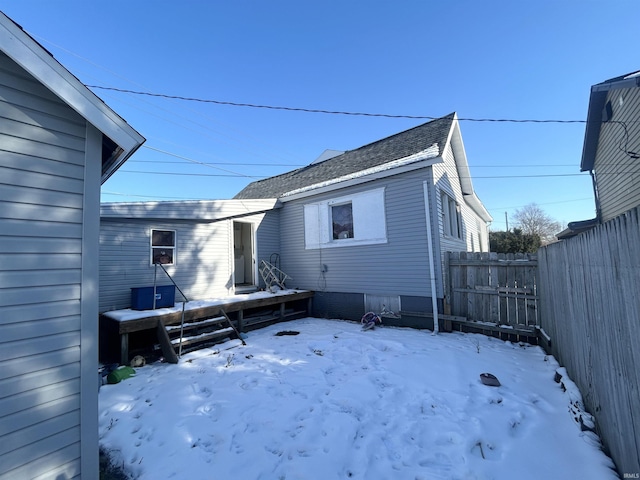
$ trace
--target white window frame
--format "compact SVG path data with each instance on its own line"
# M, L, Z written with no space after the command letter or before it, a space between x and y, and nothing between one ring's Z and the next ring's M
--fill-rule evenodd
M444 235L462 240L463 233L461 207L455 199L445 191L441 191L441 203L442 213L443 231Z
M330 248L387 243L385 200L385 191L384 187L319 202L304 205L305 245L305 249ZM351 203L353 222L353 237L333 239L332 207Z
M158 250L171 251L170 257L172 261L168 263L162 263L160 264L170 266L176 264L177 242L177 232L176 230L161 228L151 228L150 231L150 264L153 265L155 264L155 251ZM153 235L155 231L162 232L173 232L173 245L154 245Z

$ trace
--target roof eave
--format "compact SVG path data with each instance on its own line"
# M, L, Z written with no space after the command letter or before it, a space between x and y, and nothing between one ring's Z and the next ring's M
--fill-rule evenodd
M488 223L492 222L493 218L480 200L474 192L473 194L465 195L464 196L465 201L480 218L484 221Z
M326 193L354 186L408 172L430 167L435 164L444 162L440 155L424 160L394 168L377 172L338 182L329 185L316 187L293 193L288 192L279 197L279 201L285 203L291 201Z
M8 17L0 11L0 43L5 54L51 91L70 107L120 147L121 151L113 165L102 177L103 182L144 143L145 138L128 124L64 67L36 41Z
M608 92L608 90L595 91L592 89L589 102L583 147L580 169L581 172L593 170L595 159L602 122L602 112Z
M271 198L269 199L247 199L243 200L237 199L186 201L118 202L101 203L100 218L105 221L136 220L177 221L197 221L205 223L243 217L267 212L281 207L278 199ZM230 213L223 211L225 204L242 206L244 210L234 213ZM160 205L165 207L161 216L156 210ZM187 214L184 208L190 206ZM165 208L169 206L174 206L177 208Z
M640 87L640 76L638 71L625 76L610 80L594 85L591 87L584 141L583 146L583 151L580 166L580 171L592 171L594 167L599 137L602 124L605 120L603 118L603 111L607 97L610 91L614 90Z

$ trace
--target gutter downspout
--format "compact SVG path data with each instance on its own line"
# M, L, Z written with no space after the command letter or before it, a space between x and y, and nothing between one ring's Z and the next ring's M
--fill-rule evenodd
M438 311L437 298L437 294L435 276L435 269L434 264L435 262L433 250L433 242L431 224L430 206L428 196L428 181L424 180L423 183L423 189L425 209L427 242L428 246L429 270L431 285L431 295L434 324L433 335L437 334L439 331Z
M596 180L595 175L593 170L590 170L589 172L592 180L592 184L594 195L596 211L596 219L598 223L601 223L601 209Z

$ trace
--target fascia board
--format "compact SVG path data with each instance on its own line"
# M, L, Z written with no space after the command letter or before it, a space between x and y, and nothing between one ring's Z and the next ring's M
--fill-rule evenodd
M127 159L146 139L129 125L83 84L42 47L4 14L0 11L0 44L6 55L14 61L95 127L112 140L123 149L122 158ZM124 160L116 163L121 164Z
M460 184L463 195L475 195L465 149L459 126L459 123L456 115L453 120L450 132L447 141L450 144L453 151Z
M483 204L480 200L475 193L469 194L462 195L467 205L469 205L475 213L479 216L486 222L492 222L493 218L486 209Z
M631 88L636 88L640 87L640 76L636 75L631 76L612 82L605 82L591 86L585 133L580 168L581 172L593 170L595 159L602 123L602 112L607 98L610 91Z
M493 219L486 209L481 201L477 196L474 190L467 158L459 126L459 122L456 115L453 120L451 129L447 141L450 144L453 151L457 170L461 188L465 201L472 209L472 210L486 222L491 222Z
M100 214L101 219L105 221L115 221L127 219L166 221L195 221L204 223L226 219L246 216L263 213L280 207L278 199L254 199L248 200L231 199L227 200L195 201L155 202L130 202L101 203ZM236 206L240 205L244 210L239 212L236 208L224 208L231 205ZM165 213L158 215L157 210L160 206Z

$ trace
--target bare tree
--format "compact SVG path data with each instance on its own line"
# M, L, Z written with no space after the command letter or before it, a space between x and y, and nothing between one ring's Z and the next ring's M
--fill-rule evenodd
M513 216L517 225L524 234L539 236L543 245L553 242L557 233L561 231L561 224L548 215L535 203L531 203L520 209L516 210Z

